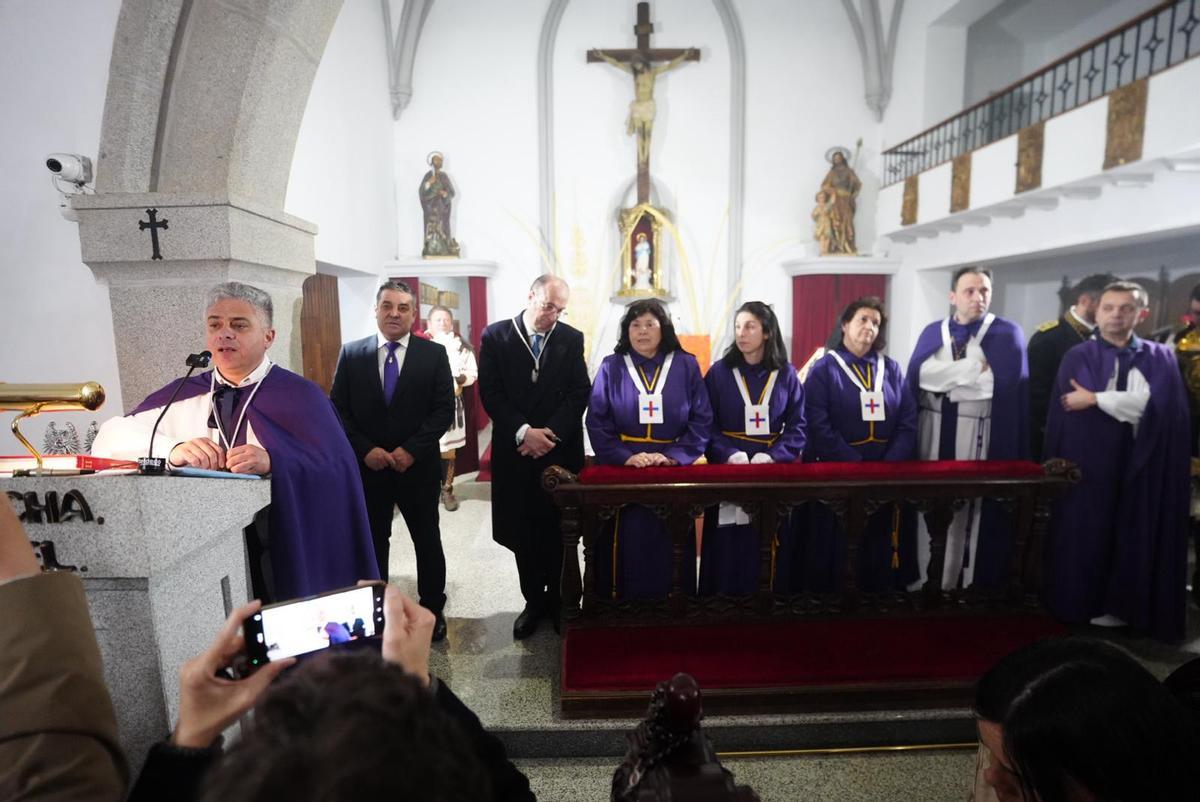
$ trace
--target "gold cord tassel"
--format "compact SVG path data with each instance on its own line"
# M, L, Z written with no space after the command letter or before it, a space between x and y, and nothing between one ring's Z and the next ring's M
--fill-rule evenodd
M899 548L900 508L898 503L893 503L892 530L891 535L892 555L891 566L892 570L896 570L900 567Z

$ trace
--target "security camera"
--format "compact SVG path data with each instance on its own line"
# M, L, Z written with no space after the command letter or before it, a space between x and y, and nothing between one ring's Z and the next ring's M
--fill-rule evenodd
M89 157L73 154L55 153L49 155L46 160L46 167L58 178L82 186L92 180L93 174L91 161Z

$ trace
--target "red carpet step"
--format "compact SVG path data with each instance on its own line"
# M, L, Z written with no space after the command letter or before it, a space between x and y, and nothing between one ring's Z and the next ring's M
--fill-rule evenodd
M705 710L713 710L715 701L722 712L844 710L909 705L959 706L969 699L970 686L1001 657L1020 646L1048 636L1065 634L1065 628L1042 614L769 621L685 626L570 627L565 635L562 652L562 695L564 712L570 715L623 715L637 710L627 703L634 698L644 701L657 682L682 670L696 677L705 696Z

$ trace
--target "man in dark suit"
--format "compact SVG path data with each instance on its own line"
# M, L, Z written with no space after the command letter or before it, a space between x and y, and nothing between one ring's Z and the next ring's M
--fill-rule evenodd
M1048 410L1059 365L1067 351L1090 337L1095 327L1095 311L1104 288L1117 279L1112 274L1095 274L1086 277L1073 287L1064 289L1060 294L1063 304L1073 304L1057 319L1041 324L1030 339L1027 347L1029 372L1031 458L1041 460Z
M521 639L533 634L541 618L551 615L557 630L562 552L559 511L541 485L541 475L546 466L559 465L577 473L583 466L582 416L590 393L582 333L559 320L569 300L569 288L564 280L544 274L533 282L525 309L515 317L491 324L484 332L481 343L478 384L483 405L493 420L492 453L492 502L494 540L514 552L525 606L514 625L514 637Z
M420 603L437 616L432 640L441 640L447 631L444 617L446 566L440 536L438 504L441 489L439 439L452 423L454 404L453 385L445 349L441 345L412 335L411 330L418 311L412 290L402 282L387 282L378 289L375 310L379 333L342 346L330 394L360 464L369 521L382 578L388 576L389 542L395 506L399 508L412 537L416 557Z

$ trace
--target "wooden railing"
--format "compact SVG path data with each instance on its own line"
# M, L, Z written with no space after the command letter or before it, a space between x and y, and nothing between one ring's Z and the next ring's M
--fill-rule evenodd
M1200 0L1170 0L1155 7L1117 29L1104 34L1036 72L1017 81L950 118L889 149L884 151L884 185L897 183L937 165L1011 135L1021 129L1063 113L1101 97L1117 89L1200 54Z
M1079 470L1071 463L1054 459L1041 467L1030 463L834 463L785 466L717 466L656 469L604 468L604 481L592 481L587 469L579 476L557 466L546 469L542 482L562 511L564 553L561 580L564 623L662 623L685 620L702 621L746 617L829 615L914 615L1039 608L1042 551L1053 500L1079 479ZM642 504L663 520L673 544L672 591L663 599L614 600L596 592L595 553L597 538L622 506ZM695 569L686 559L686 545L705 509L723 502L735 503L747 511L759 537L761 564L759 590L749 596L698 596L684 592L684 577ZM841 593L778 595L771 588L772 543L781 521L798 505L813 502L824 504L834 513L848 540ZM911 502L924 517L932 540L927 581L919 592L863 593L857 587L858 548L871 514L886 503ZM1003 588L941 590L947 531L956 511L973 498L991 499L1010 515L1012 544ZM580 571L578 547L582 538L584 565Z

